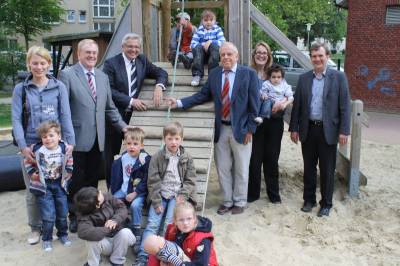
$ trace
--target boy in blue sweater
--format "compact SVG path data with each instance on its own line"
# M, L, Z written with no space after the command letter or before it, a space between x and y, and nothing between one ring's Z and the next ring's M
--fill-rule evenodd
M208 60L208 68L209 72L214 67L218 66L219 62L219 50L221 45L225 40L224 34L221 28L217 25L216 20L216 15L212 11L208 10L203 10L201 17L201 24L198 28L197 32L193 35L190 47L192 49L194 58L192 68L192 74L193 78L191 84L193 86L198 86L201 80L204 75L204 63L207 58Z
M113 196L126 202L130 205L132 217L132 229L138 242L140 243L142 213L142 209L148 193L147 184L148 169L151 156L146 152L144 150L144 142L145 132L140 128L137 127L133 128L128 128L126 133L124 135L124 143L126 150L118 159L113 162L111 176L111 192Z

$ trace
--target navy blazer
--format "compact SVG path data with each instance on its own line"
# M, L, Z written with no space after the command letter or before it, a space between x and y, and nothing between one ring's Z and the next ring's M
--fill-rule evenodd
M350 125L351 105L349 89L347 79L344 73L330 68L328 68L326 72L323 95L322 115L324 135L327 143L330 145L337 144L339 134L350 135ZM301 142L305 142L308 134L310 111L310 106L312 98L313 71L308 71L300 76L298 82L296 89L289 127L289 132L299 132L299 137Z
M125 110L128 106L130 102L128 78L124 59L122 53L108 59L104 62L103 71L107 74L109 78L113 101L119 110L121 114L125 114ZM136 94L132 97L138 98L141 89L145 78L156 79L156 84L161 83L166 87L168 82L168 73L164 70L156 66L149 61L144 54L139 54L136 59L137 89Z
M260 104L259 92L260 84L258 77L255 71L249 67L238 64L231 97L231 120L234 138L239 143L243 143L246 133L250 132L254 133L256 129L257 125L253 118L257 117ZM181 99L184 109L209 101L213 99L215 107L215 129L214 142L218 142L221 128L221 118L222 100L221 96L222 88L222 80L223 70L221 66L218 66L210 71L207 82L203 86L200 91L188 97Z
M147 197L148 191L147 186L148 170L151 157L148 153L143 150L141 150L139 157L136 161L132 169L128 185L127 194L132 193L130 192L136 191L138 196ZM119 190L120 190L123 182L123 176L122 161L121 157L114 161L112 165L110 187L112 195ZM138 183L134 185L136 179ZM125 151L122 155L126 153Z

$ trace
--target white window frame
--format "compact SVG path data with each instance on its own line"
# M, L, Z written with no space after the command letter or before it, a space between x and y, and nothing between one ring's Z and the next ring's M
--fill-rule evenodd
M386 25L395 26L399 26L400 24L400 5L392 5L386 7L385 24Z
M93 8L93 17L96 18L113 18L115 15L115 0L107 0L108 2L108 4L100 4L100 1L102 0L93 0L92 4ZM108 8L108 15L106 16L101 16L100 13L100 8ZM97 7L97 14L96 14L95 10Z
M113 32L114 31L113 27L113 23L115 27L115 24L112 22L94 22L93 27L94 31L101 31L101 29L99 28L101 28L100 24L107 24L108 26L108 30L109 32Z
M86 23L87 21L87 11L85 10L79 10L79 23ZM85 13L85 17L84 18L86 19L82 20L81 19L81 13L85 12L83 13Z
M75 23L76 19L76 11L74 10L66 10L66 22L69 23ZM70 12L72 16L73 14L73 19L69 19L70 14Z

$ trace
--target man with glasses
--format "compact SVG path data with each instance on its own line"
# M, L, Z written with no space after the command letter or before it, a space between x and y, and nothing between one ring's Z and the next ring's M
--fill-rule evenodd
M103 71L108 75L112 94L112 98L124 121L128 124L132 115L133 110L141 111L145 111L147 108L146 104L141 100L138 97L142 87L144 79L149 78L155 79L156 83L153 96L154 105L156 108L160 106L163 96L163 92L167 86L168 78L167 72L151 63L144 54L141 53L142 43L142 38L138 35L134 33L127 33L122 40L122 53L106 60L104 64ZM110 128L107 132L106 138L105 155L105 166L107 186L109 188L110 181L111 167L114 156L120 152L122 138L121 133Z

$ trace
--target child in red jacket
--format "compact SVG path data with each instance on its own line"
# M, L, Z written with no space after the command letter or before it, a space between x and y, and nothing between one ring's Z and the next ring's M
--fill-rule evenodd
M208 219L204 217L196 216L194 206L188 202L177 203L174 210L174 220L173 224L168 225L165 235L165 239L155 235L149 236L145 241L144 246L146 251L150 254L148 266L161 266L165 265L182 266L200 265L209 266L218 266L216 254L213 244L213 236L211 232L212 222Z

